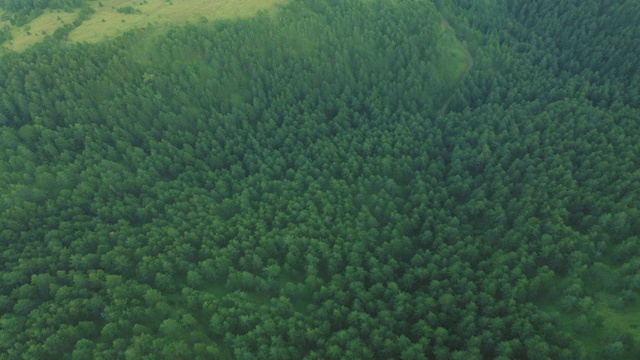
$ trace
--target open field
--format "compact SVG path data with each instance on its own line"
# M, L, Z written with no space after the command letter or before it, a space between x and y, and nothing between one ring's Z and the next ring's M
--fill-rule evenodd
M56 30L66 24L73 22L77 16L77 11L72 13L65 12L60 10L61 11L50 12L46 12L30 22L26 25L19 27L13 27L12 31L11 31L13 39L10 44L3 44L12 50L19 51L23 50L40 41L47 35L51 34ZM0 21L0 27L2 27L9 24L9 22Z
M125 32L134 28L146 26L150 24L160 24L197 22L253 16L260 11L268 11L286 3L288 0L103 0L91 2L91 6L95 11L88 19L70 33L69 37L72 41L83 42L94 42L118 36ZM79 11L70 12L58 11L47 11L26 25L12 29L13 41L3 45L11 50L21 51L34 44L64 25L72 22L78 17ZM0 27L10 23L2 21ZM127 13L122 9L129 9L131 13Z
M90 19L71 32L70 39L74 41L80 41L95 42L107 38L117 36L131 29L152 24L184 23L225 18L230 18L251 16L261 10L265 11L287 2L283 0L148 0L144 1L134 0L106 0L102 2L105 6L93 5L96 13L91 15ZM129 7L140 12L136 14L127 14L116 11L119 8Z

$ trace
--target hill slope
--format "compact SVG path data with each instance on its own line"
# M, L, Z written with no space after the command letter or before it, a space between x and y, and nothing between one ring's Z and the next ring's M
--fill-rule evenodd
M638 53L636 1L602 7L599 1L568 2L454 1L366 1L302 0L289 2L278 12L225 21L196 22L185 26L146 26L104 42L74 42L66 38L72 27L18 53L6 52L0 61L0 358L121 358L452 359L637 359L640 238L640 137L637 74L627 71ZM625 21L606 21L612 14Z

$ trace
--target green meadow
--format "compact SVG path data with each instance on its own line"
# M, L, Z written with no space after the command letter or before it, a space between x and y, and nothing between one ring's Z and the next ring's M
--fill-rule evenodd
M143 0L103 0L89 2L93 13L69 34L69 39L78 42L95 42L116 37L131 29L143 27L150 25L179 24L206 22L218 19L229 19L252 16L259 11L273 11L280 5L286 4L287 0ZM17 27L13 26L11 31L13 39L4 46L11 50L21 51L40 41L45 37L65 25L71 23L78 18L80 10L67 11L57 10L48 10L25 25ZM0 26L11 26L7 20L0 22Z

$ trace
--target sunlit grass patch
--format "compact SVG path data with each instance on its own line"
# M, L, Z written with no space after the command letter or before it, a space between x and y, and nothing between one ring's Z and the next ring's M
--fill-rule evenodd
M435 47L435 64L436 74L443 86L443 91L441 100L442 104L440 111L444 112L453 96L458 85L473 65L473 60L465 44L458 39L453 29L444 18L440 21L439 33L436 38L439 44Z
M437 49L436 66L438 74L445 83L451 86L455 86L462 76L464 76L468 68L470 61L467 55L467 47L456 37L455 30L443 19L441 23Z
M14 27L12 31L12 40L9 44L5 44L12 50L19 51L23 50L36 43L44 39L47 35L51 35L59 28L74 21L77 18L78 12L65 12L60 10L58 11L48 11L33 20L24 26L18 27ZM0 26L5 26L4 21Z
M218 19L252 16L261 10L268 10L273 8L277 5L286 3L286 0L145 0L104 0L101 7L96 1L92 6L96 12L82 24L71 32L70 39L74 41L81 41L94 42L117 36L131 29L146 26L150 24L177 24L191 22L200 22ZM135 9L135 13L126 13L117 9L129 8Z
M229 19L253 16L258 12L276 9L278 5L284 5L288 0L104 0L92 1L90 5L95 12L86 20L69 34L69 39L78 42L97 42L102 40L116 37L132 29L152 25L195 23L207 22L218 19ZM13 40L2 45L11 50L21 51L42 40L48 35L52 34L59 28L66 24L72 23L78 16L80 9L73 12L65 12L61 10L47 11L24 26L16 27L10 25L9 21L0 21L0 26L11 26ZM0 9L0 18L5 12Z

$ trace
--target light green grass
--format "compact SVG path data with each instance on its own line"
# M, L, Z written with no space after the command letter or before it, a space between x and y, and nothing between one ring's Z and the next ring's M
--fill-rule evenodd
M571 335L571 337L585 349L588 356L592 359L598 359L602 357L601 350L614 338L624 333L628 333L632 335L634 342L634 348L624 354L620 359L638 359L638 347L640 343L640 306L628 306L621 309L615 309L611 307L611 303L614 299L614 296L607 294L599 294L598 298L592 311L595 316L602 318L602 326L589 328L586 332L576 333L575 328L577 321L577 316L574 314L561 314L559 317L559 324L562 330Z
M18 27L11 26L8 21L0 21L0 28L8 24L12 29L12 34L13 40L8 44L4 44L8 49L16 51L21 51L44 39L48 35L53 34L53 32L64 25L72 22L76 19L78 12L69 13L61 11L47 11L24 26ZM1 11L0 16L2 16Z
M113 0L104 0L100 2L96 0L89 4L96 11L86 20L69 34L69 39L76 42L87 42L92 43L118 36L129 30L150 25L181 24L252 16L261 11L268 11L277 9L279 5L284 5L289 0ZM21 51L42 40L47 34L51 34L57 29L66 24L73 22L78 16L79 10L70 13L59 11L47 11L24 26L12 28L13 41L3 45L10 50ZM137 14L124 14L116 11L120 8L129 6L141 12ZM0 26L9 25L8 21L0 22Z
M612 307L616 300L615 296L608 294L601 294L595 310L597 314L603 318L603 331L601 339L607 339L621 333L630 333L633 337L636 350L640 345L640 304L636 304L625 306L619 309ZM629 358L638 359L638 352L637 350L632 355L631 353ZM593 342L588 342L592 344Z
M589 325L578 331L581 313L575 311L571 312L563 311L560 305L561 291L568 284L566 279L558 278L545 294L534 302L547 312L557 314L559 330L567 334L585 350L588 359L602 359L602 349L620 334L626 333L632 335L634 344L633 348L625 352L620 359L640 359L640 303L623 306L616 305L619 300L617 295L604 290L592 290L587 292L593 298L593 307L585 314L590 320ZM593 320L600 318L600 325L594 324Z
M438 42L436 60L436 70L442 81L450 86L455 87L459 81L466 73L470 65L470 61L467 55L467 47L456 37L455 30L449 25L447 21L443 19L440 26L440 33L438 38Z
M443 17L439 29L439 33L437 36L437 43L435 57L435 66L436 74L443 85L442 92L439 96L441 103L440 113L444 113L458 86L464 78L473 65L473 59L467 48L466 44L463 44L457 37L454 30Z
M259 11L266 11L286 3L287 0L154 0L127 0L104 0L102 7L98 6L96 1L92 6L96 11L89 19L70 33L70 40L77 41L96 42L107 38L114 37L134 28L142 27L152 24L179 24L191 22L198 22L206 20L225 19L253 16ZM119 13L116 9L128 6L140 11L140 14L127 14Z

